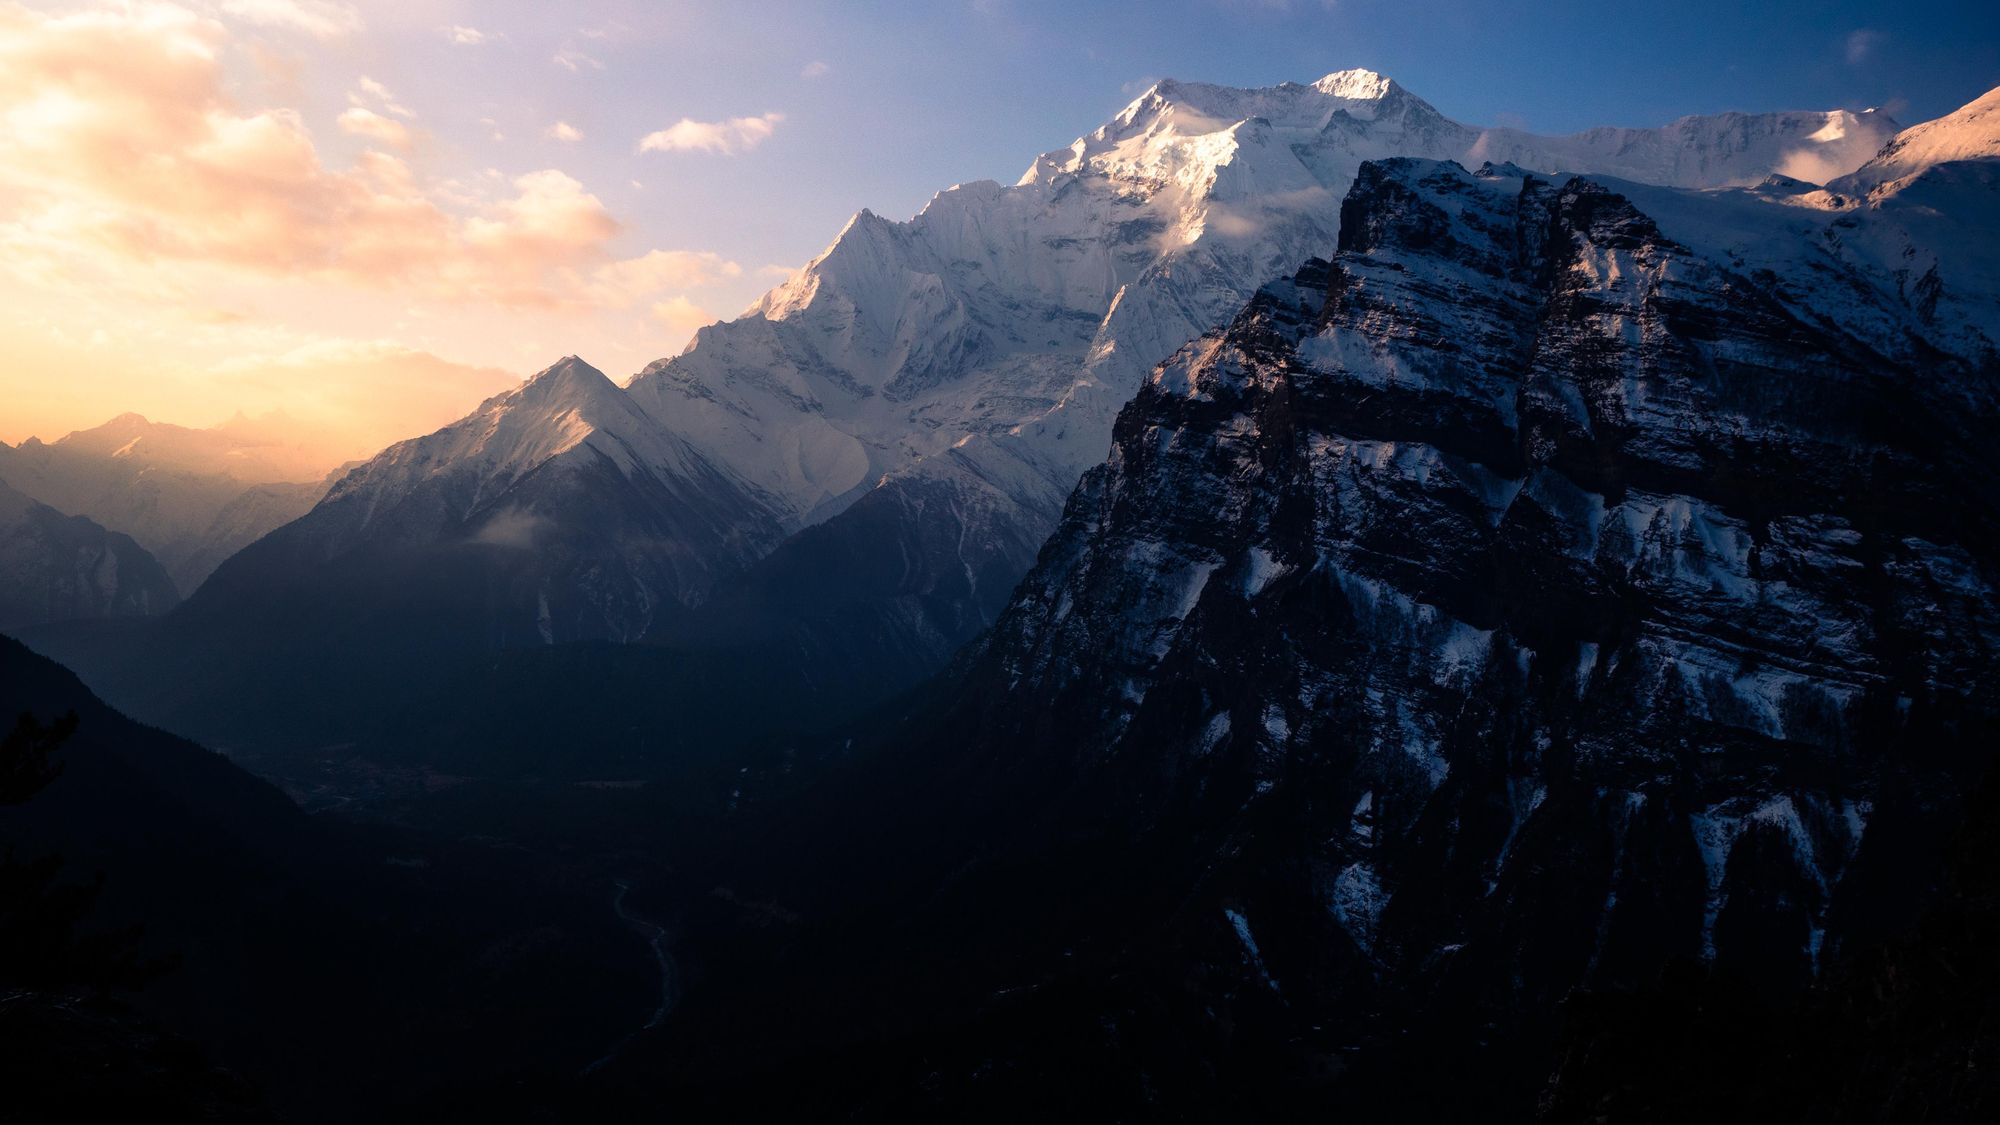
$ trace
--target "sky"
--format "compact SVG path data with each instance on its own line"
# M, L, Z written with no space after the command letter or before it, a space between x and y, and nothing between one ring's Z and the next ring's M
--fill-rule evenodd
M1012 183L1035 157L1095 128L1160 76L1256 87L1360 66L1383 72L1459 121L1562 133L1602 124L1653 126L1691 112L1883 107L1907 125L1946 113L2000 83L2000 5L1905 3L1473 3L1462 0L951 0L859 2L208 0L0 3L0 440L58 436L128 411L192 426L279 409L338 435L341 458L437 427L565 354L578 354L620 380L681 348L698 325L735 315L823 248L858 208L905 219L946 186L986 178Z

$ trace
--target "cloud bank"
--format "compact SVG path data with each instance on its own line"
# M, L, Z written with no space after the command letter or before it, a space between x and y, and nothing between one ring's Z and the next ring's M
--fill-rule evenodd
M619 261L610 246L622 228L600 199L564 171L545 169L468 186L430 183L390 151L412 147L408 126L367 106L353 105L336 119L340 130L371 144L348 169L328 166L302 117L288 109L249 110L234 103L222 84L226 28L187 9L164 5L78 12L52 18L8 4L0 7L0 240L19 267L81 252L139 269L177 262L215 264L277 276L331 279L369 287L398 287L426 296L518 306L554 307L590 301L618 279L652 274ZM364 79L361 87L391 112L401 109L380 84Z

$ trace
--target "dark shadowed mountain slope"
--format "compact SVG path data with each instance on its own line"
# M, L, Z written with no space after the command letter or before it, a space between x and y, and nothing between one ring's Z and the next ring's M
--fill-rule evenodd
M628 727L673 729L678 690L669 683L656 707L641 694L606 699L604 684L631 684L679 666L669 653L634 646L624 667L610 670L604 641L629 641L711 587L718 567L762 554L779 536L758 502L715 475L675 439L651 426L604 374L571 357L436 434L399 444L345 475L310 513L263 538L225 562L180 613L157 629L36 635L35 644L80 667L112 698L139 715L218 745L294 751L336 743L470 768L466 756L494 748L491 770L565 766L543 753L559 745L617 745L599 760L614 760L643 739L620 737ZM590 737L539 738L551 711L582 716ZM689 695L728 675L726 669L689 677ZM156 674L164 661L183 669L177 677Z
M60 856L63 881L103 884L82 926L90 934L142 927L137 954L173 967L142 990L121 999L263 1090L273 1105L296 1121L343 1121L362 1116L428 1121L449 1110L502 1121L524 1115L645 1016L651 979L647 951L608 908L609 888L514 854L482 846L337 825L305 816L284 794L203 748L125 719L98 701L68 672L0 636L0 716L33 715L45 725L73 712L77 728L57 754L60 776L25 803L0 809L0 846L24 862ZM78 1008L57 991L5 1008L0 1024L77 1037L78 1051L174 1050L171 1041L85 999ZM142 1077L153 1065L146 1058L107 1058L108 1073Z
M88 518L63 514L20 493L0 479L0 628L12 629L49 622L162 614L177 606L181 598L163 566L128 536L109 531Z
M1855 949L1803 996L1774 998L1753 979L1685 964L1673 967L1657 985L1636 990L1578 993L1567 1002L1557 1068L1542 1098L1539 1119L1549 1123L1809 1120L1833 1122L1984 1122L2000 1114L2000 771L1969 799L1947 855L1943 891L1912 929L1880 945Z

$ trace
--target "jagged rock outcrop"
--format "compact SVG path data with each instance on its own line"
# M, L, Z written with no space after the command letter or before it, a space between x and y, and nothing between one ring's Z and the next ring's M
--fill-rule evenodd
M1344 205L1340 255L1264 291L1226 333L1203 339L1160 370L1120 417L1112 459L1080 484L1059 530L973 666L966 729L980 730L994 770L1018 754L1066 778L1062 790L1101 824L1199 831L1215 847L1198 892L1214 929L1241 937L1241 987L1268 985L1317 1022L1365 1033L1351 1002L1379 988L1477 1025L1534 1026L1573 986L1647 981L1674 957L1709 961L1774 986L1802 984L1848 938L1886 924L1879 911L1990 751L2000 682L1991 669L2000 635L2000 482L1982 450L2000 428L1993 347L1957 350L1954 332L1893 299L1888 270L1825 237L1798 246L1826 289L1774 284L1760 272L1762 246L1721 234L1756 206L1780 226L1894 224L1894 215L1828 217L1767 200L1679 198L1656 219L1612 185L1390 160L1366 167Z

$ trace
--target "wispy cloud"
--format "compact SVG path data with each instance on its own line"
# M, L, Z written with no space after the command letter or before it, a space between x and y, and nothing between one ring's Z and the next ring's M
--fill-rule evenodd
M1846 61L1851 65L1861 65L1869 60L1885 37L1881 32L1866 28L1852 30L1844 39L1844 50Z
M703 122L685 118L666 128L646 135L639 143L638 151L699 151L734 154L755 148L771 136L784 117L782 113L770 112L759 116L731 118L725 121Z
M333 0L222 0L221 9L224 13L257 25L289 29L322 39L338 38L361 30L364 25L359 14L351 5Z
M830 73L831 69L830 65L823 61L815 60L803 67L800 73L801 78L814 79L822 77Z
M643 256L614 263L597 271L591 282L591 296L597 303L614 308L627 308L662 290L699 288L740 277L743 272L740 265L713 252L655 250Z
M696 304L685 296L677 296L667 300L654 303L650 311L653 319L677 335L687 336L718 319L714 314Z
M448 41L459 46L480 46L502 37L498 35L486 32L474 27L463 25L453 25L441 29Z
M353 106L339 115L337 123L344 132L406 151L411 147L411 137L408 128L400 122L376 113L364 107Z
M585 135L580 130L565 121L557 121L546 130L546 137L564 143L575 143L581 141Z
M387 112L408 119L414 119L416 115L414 111L399 103L392 92L381 83L367 76L361 76L357 83L361 94L350 94L350 104L365 107L368 103L361 95L371 98Z
M576 74L586 70L604 70L604 63L583 51L569 47L564 47L556 52L552 59L553 63Z

